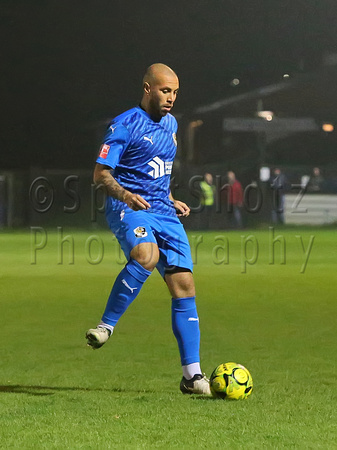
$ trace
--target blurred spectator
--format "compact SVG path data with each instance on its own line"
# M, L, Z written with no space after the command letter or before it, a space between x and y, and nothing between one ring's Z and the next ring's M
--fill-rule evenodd
M214 202L214 195L215 187L213 184L213 176L209 173L205 173L204 176L204 180L200 182L200 186L202 191L203 196L202 199L202 203L205 207L209 207L213 206Z
M208 229L209 227L210 221L212 214L214 202L215 188L213 184L213 176L209 173L204 173L204 180L200 182L200 186L202 193L201 203L203 207L201 214L201 229Z
M317 166L313 169L313 173L308 182L307 189L308 192L313 193L318 193L323 191L324 189L324 179L321 174L320 170Z
M273 170L273 174L271 178L271 187L273 191L272 219L273 224L284 224L284 211L285 197L285 193L287 186L287 180L285 176L278 167Z
M243 189L241 183L237 180L234 171L228 171L227 176L229 185L228 196L228 203L230 210L233 214L233 218L231 220L235 228L243 228L242 219L242 214L241 212L243 204Z

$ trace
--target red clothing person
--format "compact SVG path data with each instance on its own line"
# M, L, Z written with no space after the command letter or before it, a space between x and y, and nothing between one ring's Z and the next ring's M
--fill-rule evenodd
M242 221L241 210L243 203L243 189L241 183L235 178L235 172L229 171L227 175L229 183L228 196L228 203L231 207L231 212L233 213L235 222L234 225L239 228L242 228Z
M241 183L237 180L235 180L232 185L230 182L229 195L229 204L234 205L238 205L236 206L242 207L243 201L243 189Z

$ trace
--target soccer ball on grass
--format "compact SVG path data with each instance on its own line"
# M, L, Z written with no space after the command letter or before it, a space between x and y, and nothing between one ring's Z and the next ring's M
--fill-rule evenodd
M213 397L219 398L238 399L245 399L251 394L253 387L253 381L250 373L243 365L232 362L227 362L229 363L221 364L215 368L210 378L210 386Z

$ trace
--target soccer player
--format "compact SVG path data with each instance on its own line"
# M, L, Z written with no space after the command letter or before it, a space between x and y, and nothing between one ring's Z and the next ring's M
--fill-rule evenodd
M179 389L185 394L210 394L209 382L202 374L200 366L199 348L200 344L199 320L196 307L191 255L188 239L181 223L177 216L189 216L190 208L183 202L173 198L170 191L170 177L177 144L176 136L177 122L170 112L178 95L179 81L174 71L166 65L158 63L148 67L143 80L143 95L140 105L129 110L116 117L109 127L96 162L94 173L94 183L103 186L107 194L106 217L110 228L117 238L126 257L127 263L116 279L111 292L101 321L97 327L87 331L86 336L88 345L95 349L99 348L109 339L119 319L139 293L144 283L156 267L166 283L172 297L172 328L178 343L180 353L183 375Z

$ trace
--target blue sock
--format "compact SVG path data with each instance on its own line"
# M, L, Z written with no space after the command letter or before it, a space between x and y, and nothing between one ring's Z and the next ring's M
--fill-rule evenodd
M200 346L200 339L199 320L196 307L195 297L188 297L184 298L172 299L172 326L173 332L177 340L180 353L181 363L183 366L197 362L200 362L199 352Z
M115 326L119 319L139 293L144 283L147 279L151 272L142 267L137 261L131 259L122 270L116 279L112 289L101 321L110 325Z

